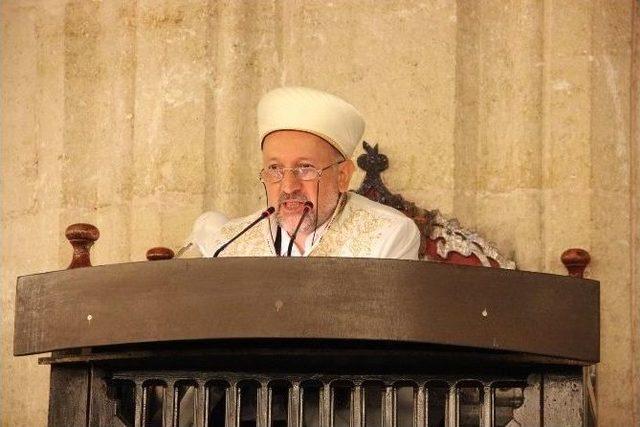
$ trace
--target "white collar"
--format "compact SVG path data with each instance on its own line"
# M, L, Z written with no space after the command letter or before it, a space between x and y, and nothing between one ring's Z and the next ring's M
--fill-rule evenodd
M304 252L300 254L300 251L295 243L293 243L291 256L307 256L315 244L320 241L323 235L328 227L329 221L327 221L317 229L314 234L314 232L309 233L305 240L304 247ZM291 239L289 235L285 230L281 228L281 244L280 246L281 256L287 256L287 252Z

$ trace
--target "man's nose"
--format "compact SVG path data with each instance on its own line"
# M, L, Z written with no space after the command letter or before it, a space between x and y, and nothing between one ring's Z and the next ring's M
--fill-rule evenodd
M281 183L281 189L283 192L290 193L300 188L301 184L301 181L293 170L284 170L284 174Z

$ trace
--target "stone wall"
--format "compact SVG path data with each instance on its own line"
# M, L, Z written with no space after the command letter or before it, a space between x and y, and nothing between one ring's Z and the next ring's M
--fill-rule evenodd
M35 426L47 423L48 367L38 366L35 357L12 358L13 314L16 276L66 267L71 253L62 233L70 222L95 223L103 233L93 252L94 263L103 264L143 259L146 248L158 245L179 247L198 213L215 208L231 216L247 213L265 203L257 179L259 152L256 144L255 105L264 92L279 85L308 85L347 97L367 118L366 140L377 143L392 161L385 178L389 187L424 207L437 208L492 240L523 269L565 274L558 257L565 248L578 246L590 250L593 260L587 276L601 281L602 361L598 367L598 408L601 426L640 424L640 190L639 69L640 14L637 0L491 0L375 1L273 0L233 1L198 0L65 1L5 0L2 5L2 295L1 426Z

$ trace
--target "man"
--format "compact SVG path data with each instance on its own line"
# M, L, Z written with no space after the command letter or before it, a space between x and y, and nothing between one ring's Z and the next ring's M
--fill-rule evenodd
M291 256L336 256L417 259L420 240L419 232L414 222L398 211L348 191L349 183L356 166L350 159L364 132L364 120L358 111L349 103L333 95L312 89L299 87L282 87L267 93L260 102L258 108L258 126L263 168L260 173L260 180L265 188L268 206L275 207L275 214L240 237L221 252L219 256L286 256L291 239L305 209L305 202L311 202L313 206L304 217L292 246ZM223 225L215 236L208 236L201 242L196 242L205 256L212 256L219 247L228 241L259 216L259 211L246 217L232 220Z

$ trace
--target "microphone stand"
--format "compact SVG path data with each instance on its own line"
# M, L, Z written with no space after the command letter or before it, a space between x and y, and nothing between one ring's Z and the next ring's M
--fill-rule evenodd
M287 255L289 257L291 257L292 250L294 242L302 223L304 219L308 213L313 207L313 203L307 200L304 204L304 210L291 238L288 246Z
M270 206L267 210L263 211L259 217L247 226L240 232L227 242L223 245L214 253L213 258L215 258L225 249L233 242L258 223L264 219L268 217L275 212L275 208Z

